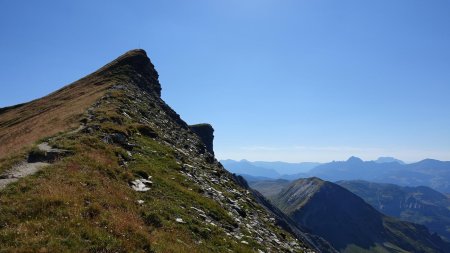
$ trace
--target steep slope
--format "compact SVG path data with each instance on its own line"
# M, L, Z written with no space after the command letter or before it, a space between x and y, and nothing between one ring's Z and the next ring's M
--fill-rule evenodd
M276 220L278 224L286 230L294 234L303 241L307 242L323 253L337 253L338 251L327 241L321 237L317 236L298 224L270 202L267 198L257 191L253 189L251 189L243 177L234 174L235 181L244 188L250 191L258 202L267 210L274 215Z
M13 146L15 150L24 150L24 155L15 155L3 161L3 169L13 165L28 155L28 163L37 158L49 164L34 175L22 178L3 189L0 195L0 247L2 251L83 252L299 252L310 251L307 245L279 227L275 216L258 203L257 199L218 163L211 151L212 143L204 143L213 136L205 136L187 125L160 97L161 89L157 73L143 50L134 50L125 54L96 72L49 96L18 107L2 110L2 134L28 141L6 141L1 150L7 150ZM54 149L68 151L65 156L50 159L47 152L34 148L25 148L31 143L39 144L43 141ZM61 126L50 130L46 126L54 122ZM20 134L24 126L30 129L28 133Z
M356 181L339 181L337 184L356 194L379 211L389 216L397 217L403 220L425 225L430 231L435 232L444 237L450 242L450 199L445 195L425 186L415 187L403 187L392 184L383 184L358 180Z
M310 230L314 233L322 237L333 245L333 247L343 252L363 252L368 251L377 252L450 252L449 245L443 242L438 236L430 234L425 227L411 223L399 221L381 214L360 198L347 190L335 184L315 178L295 180L276 196L272 198L273 203L300 225Z
M79 127L79 120L82 114L112 86L116 82L115 78L119 75L122 75L120 67L123 61L133 61L133 57L138 61L139 55L135 52L130 52L126 57L118 58L110 66L106 66L98 71L67 86L43 98L19 105L0 109L0 159L15 153L20 150L25 146L29 146L41 138L74 128ZM140 71L147 72L152 70L154 66L141 66ZM154 82L157 80L149 81Z

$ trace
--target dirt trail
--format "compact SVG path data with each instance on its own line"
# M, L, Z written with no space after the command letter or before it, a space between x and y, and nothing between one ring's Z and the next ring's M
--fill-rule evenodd
M35 173L44 167L48 165L49 165L49 163L41 162L30 163L26 162L22 162L4 173L0 176L0 190L5 188L8 184L18 181L19 179Z
M57 149L51 148L46 141L37 146L39 150L44 152L44 156L40 157L35 161L30 161L30 157L28 160L16 165L2 174L0 176L0 190L4 189L8 184L18 181L21 178L34 174L40 170L44 167L50 165L53 160L55 159L55 155L62 154L66 153L68 151Z

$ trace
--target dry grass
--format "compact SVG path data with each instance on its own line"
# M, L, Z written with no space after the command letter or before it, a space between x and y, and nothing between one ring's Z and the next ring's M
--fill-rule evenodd
M114 82L106 78L100 73L94 73L43 98L35 100L25 104L10 108L5 108L0 111L0 159L16 153L24 147L29 146L41 138L49 136L78 127L80 118L87 108L100 98Z

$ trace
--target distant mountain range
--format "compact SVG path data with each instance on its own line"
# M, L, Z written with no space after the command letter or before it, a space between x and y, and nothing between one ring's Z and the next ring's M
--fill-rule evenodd
M396 162L400 164L404 164L406 163L398 159L391 157L380 157L376 160L374 160L374 162L379 163L389 163Z
M400 219L417 223L424 225L434 232L436 232L450 241L450 200L447 196L428 187L421 186L419 187L403 187L392 184L381 184L358 180L359 181L340 181L336 183L352 192L360 197L379 211L387 215L400 218ZM261 193L268 191L274 187L272 183L272 187L267 187ZM258 182L258 188L264 186L263 182ZM284 187L284 184L279 184L278 187ZM266 185L270 183L265 181Z
M318 177L332 182L344 180L363 180L381 183L391 183L406 186L427 186L444 193L450 193L450 162L430 159L426 159L415 163L407 164L397 159L390 157L382 157L374 161L364 161L356 157L351 157L345 161L336 161L321 164L307 163L310 167L309 171L303 170L295 174L280 174L275 168L271 168L268 162L264 167L256 166L253 162L225 160L221 162L225 168L234 173L243 175L269 178L274 179L281 179L294 180L299 178L314 177Z
M330 243L333 247L341 252L450 252L450 245L435 234L431 235L425 226L399 220L382 214L362 199L339 185L316 178L310 178L293 181L277 194L269 197L273 203L299 225L322 237Z
M222 165L228 170L233 173L242 175L244 174L253 176L257 177L278 178L283 178L285 177L290 178L291 175L302 174L307 172L321 163L309 162L296 163L278 162L269 162L259 161L251 162L247 160L242 160L238 161L227 159L229 160L221 160Z
M403 164L396 162L380 163L372 161L363 161L356 157L350 157L347 161L333 162L320 165L314 168L309 172L309 176L315 176L329 181L352 180L363 180L382 183L391 183L404 186L427 186L444 193L450 193L450 162L426 159L416 163L407 164Z

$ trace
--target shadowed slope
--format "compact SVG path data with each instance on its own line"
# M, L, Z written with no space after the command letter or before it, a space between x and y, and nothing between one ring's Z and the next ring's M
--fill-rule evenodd
M310 178L296 180L286 187L277 195L271 198L275 204L299 225L309 229L314 233L328 241L337 249L342 252L362 252L366 251L393 252L449 252L450 248L448 244L442 241L438 236L430 234L424 226L398 220L385 216L354 194L339 185L316 178Z

